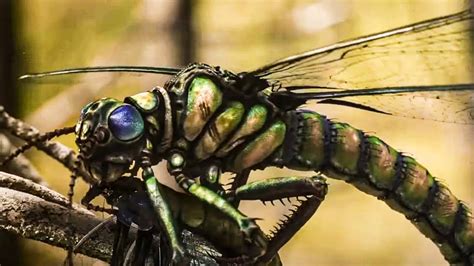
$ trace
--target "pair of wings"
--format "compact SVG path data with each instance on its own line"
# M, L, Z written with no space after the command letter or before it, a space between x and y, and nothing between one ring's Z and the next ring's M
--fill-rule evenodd
M245 74L265 80L270 86L264 89L273 96L288 97L302 101L315 100L321 104L338 104L395 115L423 119L464 124L474 124L474 87L473 50L474 20L473 11L470 9L454 14L424 21L379 33L341 42L328 46L285 58ZM27 78L76 73L93 72L137 72L174 75L181 70L176 68L115 66L71 69L26 75L21 78Z

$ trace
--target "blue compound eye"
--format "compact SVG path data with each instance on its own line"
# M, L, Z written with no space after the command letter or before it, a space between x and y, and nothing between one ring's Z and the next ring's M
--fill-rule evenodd
M144 122L140 114L137 109L130 105L122 105L114 110L109 117L108 122L109 127L113 135L118 139L122 141L128 141L136 138L143 134L144 130Z

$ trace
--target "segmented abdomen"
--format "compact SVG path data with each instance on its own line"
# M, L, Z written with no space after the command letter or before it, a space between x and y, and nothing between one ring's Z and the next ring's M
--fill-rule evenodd
M404 214L422 233L436 243L447 260L451 263L459 263L469 265L474 264L474 222L468 207L455 197L448 188L434 177L422 166L412 158L397 151L375 136L369 136L345 123L333 122L314 112L299 110L289 112L287 121L288 129L284 143L273 157L273 164L301 170L310 170L321 171L330 177L344 180L352 184L362 191L375 196L384 201L393 209Z

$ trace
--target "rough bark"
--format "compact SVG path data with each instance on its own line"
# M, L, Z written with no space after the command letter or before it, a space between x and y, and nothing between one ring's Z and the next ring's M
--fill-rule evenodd
M36 168L32 165L26 157L21 155L14 159L11 163L7 164L4 168L5 171L21 176L34 182L40 184L44 186L48 186L47 182L43 180ZM14 152L16 148L11 142L9 138L5 134L0 133L0 160L2 160L9 155Z
M73 241L75 243L97 225L102 221L96 217L90 212L78 206L71 209L66 208L67 199L58 193L47 188L41 186L23 178L2 172L0 172L0 229L18 235L22 237L39 241L55 246L65 248ZM110 257L113 237L111 229L108 228L93 236L77 252L92 257L107 261Z
M67 199L58 193L31 181L8 173L0 172L0 230L5 231L26 238L43 242L57 247L66 248L72 243L76 243L97 225L103 221L87 210L75 204L72 209L67 209ZM85 242L76 252L105 261L109 261L112 253L113 235L113 224L102 229ZM212 246L202 238L187 231L182 231L182 238L188 254L192 257L193 263L200 265L217 265L215 261L211 256L220 256Z
M5 110L3 106L0 106L0 127L7 131L14 136L19 138L27 142L33 141L40 135L40 131L32 126L20 120L9 115ZM54 141L39 142L35 147L44 152L48 155L64 165L67 168L71 170L74 166L74 162L77 160L75 152L73 150L62 144ZM95 180L89 176L85 170L82 167L79 171L79 175L84 178L84 180L90 184L94 184Z

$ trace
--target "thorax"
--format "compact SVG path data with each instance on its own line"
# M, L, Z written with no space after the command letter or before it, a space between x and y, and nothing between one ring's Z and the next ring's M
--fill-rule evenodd
M238 76L227 71L200 64L195 64L182 71L165 85L165 89L169 96L172 110L173 136L172 142L167 152L170 156L178 151L186 160L186 169L192 175L199 175L200 169L216 165L224 171L233 171L232 164L235 158L252 140L269 126L274 120L278 120L279 115L261 96L245 94L238 86Z

